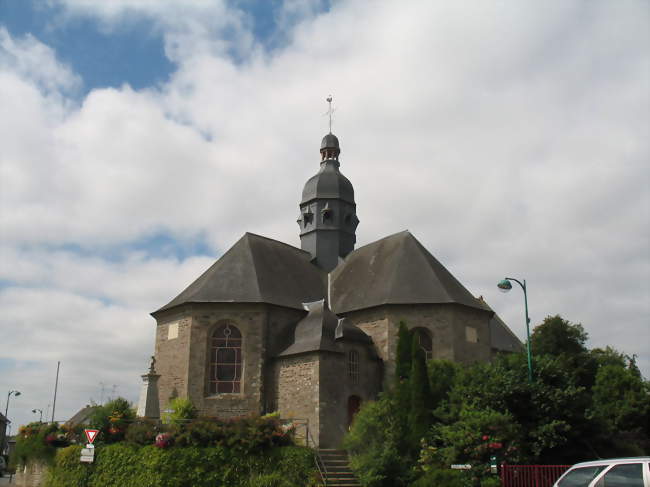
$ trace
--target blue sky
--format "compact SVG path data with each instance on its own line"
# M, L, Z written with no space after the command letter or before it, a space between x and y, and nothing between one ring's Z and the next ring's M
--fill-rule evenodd
M0 307L0 390L20 389L9 414L18 425L33 419L30 410L50 405L57 360L62 361L58 419L66 419L84 404L100 398L100 383L117 385L119 392L135 402L142 373L153 350L154 322L149 313L167 303L248 231L299 246L296 218L302 184L317 171L319 140L327 130L325 96L334 94L334 130L342 143L341 170L355 185L359 217L358 246L408 228L473 294L483 296L521 339L525 336L521 296L499 294L495 285L505 274L527 279L532 324L557 313L586 327L592 347L609 345L636 356L645 375L650 376L650 268L649 77L649 15L646 1L486 2L247 1L93 0L0 1Z
M83 79L82 95L95 88L118 87L125 83L136 89L140 89L166 82L174 69L174 64L165 56L163 32L155 27L154 21L136 15L108 29L97 19L87 16L65 19L66 11L63 5L45 1L36 2L30 1L0 0L0 19L12 36L32 35L56 50L60 60L70 65ZM240 9L244 13L255 40L266 50L271 51L284 45L286 40L277 25L277 12L282 6L281 0L259 1L247 0L239 2L229 2L232 7ZM314 2L315 12L327 12L330 2ZM234 55L235 60L242 61Z

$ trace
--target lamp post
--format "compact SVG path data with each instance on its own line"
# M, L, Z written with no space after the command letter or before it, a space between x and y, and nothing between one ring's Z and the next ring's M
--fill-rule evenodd
M39 422L42 422L42 419L43 413L42 409L41 409L35 408L37 409L32 409L32 413L40 412L40 417Z
M521 286L524 293L526 326L527 340L527 350L528 372L529 383L533 381L533 373L531 353L530 333L529 328L530 319L528 315L527 295L526 280L522 282L514 278L506 277L497 284L497 287L503 292L509 292L512 288L511 280L517 283Z
M12 394L16 396L16 397L20 395L21 394L20 391L14 390L10 390L7 395L6 407L5 412L5 417L7 417L9 404L10 397Z

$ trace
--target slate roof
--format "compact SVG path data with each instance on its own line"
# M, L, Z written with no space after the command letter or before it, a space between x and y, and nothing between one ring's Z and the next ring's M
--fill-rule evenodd
M302 303L324 298L326 274L316 266L310 263L311 257L309 253L278 241L250 233L247 233L194 282L169 303L153 313L154 314L187 303L266 303L303 310Z
M491 347L501 352L518 352L524 350L524 345L499 316L495 312L489 322L490 338ZM485 302L481 296L479 300L484 303L490 309L492 308Z
M317 174L308 179L304 186L302 194L301 205L309 202L315 199L325 198L340 199L348 202L354 204L354 190L351 183L339 170L339 162L334 159L327 159L322 162L319 170Z
M73 415L65 424L66 426L73 427L82 424L86 424L89 420L94 411L98 409L101 406L94 406L86 405L86 406Z
M323 138L321 144L321 149L330 148L334 148L338 149L340 148L338 139L334 134L330 133L327 133Z
M424 247L409 231L403 231L372 243L353 251L345 259L331 274L331 307L337 314L388 304L430 304L455 303L486 311L493 312L485 303L477 299L438 261Z
M296 326L293 343L278 355L285 356L316 351L325 351L341 353L341 349L337 341L352 341L366 344L372 347L372 339L359 328L343 319L339 319L328 307L324 300L303 304L308 313Z

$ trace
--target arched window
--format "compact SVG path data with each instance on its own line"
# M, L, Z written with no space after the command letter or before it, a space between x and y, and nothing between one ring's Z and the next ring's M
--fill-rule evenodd
M359 353L355 350L350 350L348 357L348 374L352 384L358 384L359 380Z
M417 340L421 348L425 353L426 360L429 360L433 358L432 338L430 332L425 328L418 327L413 329L414 339Z
M217 328L213 333L211 337L211 357L209 383L209 390L211 394L226 393L239 393L241 388L242 352L241 348L242 342L242 337L240 331L234 326L230 324L226 324Z

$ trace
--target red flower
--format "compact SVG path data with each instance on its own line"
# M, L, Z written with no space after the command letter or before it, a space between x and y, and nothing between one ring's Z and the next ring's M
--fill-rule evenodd
M484 435L482 438L483 441L485 441L489 440L489 436L488 435Z
M156 436L155 442L155 446L159 448L166 448L170 446L172 442L172 438L170 434L166 433L161 433Z

